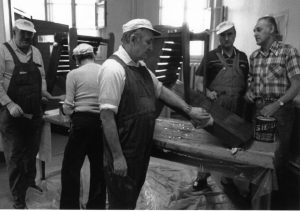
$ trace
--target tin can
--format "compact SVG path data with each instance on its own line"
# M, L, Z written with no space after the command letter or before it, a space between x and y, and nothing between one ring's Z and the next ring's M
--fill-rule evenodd
M267 142L271 143L275 141L275 137L277 126L277 120L273 117L271 117L257 116L255 120L254 135L254 137L256 141Z

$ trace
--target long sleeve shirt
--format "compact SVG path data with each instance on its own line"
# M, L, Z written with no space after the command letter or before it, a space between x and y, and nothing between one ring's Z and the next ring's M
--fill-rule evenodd
M0 47L0 101L1 105L5 105L12 101L11 100L7 94L7 92L13 72L15 66L12 55L4 45L5 44L1 44ZM16 54L21 63L25 63L29 61L32 55L33 62L37 64L41 74L42 80L42 90L46 91L47 89L45 77L45 73L44 66L41 54L39 50L36 47L32 46L26 54L23 52L18 48L13 40L11 40L8 42Z
M100 69L101 65L94 63L89 63L75 69L68 73L66 81L66 96L63 107L65 113L69 115L75 112L84 112L99 113L98 95L98 91L97 76Z

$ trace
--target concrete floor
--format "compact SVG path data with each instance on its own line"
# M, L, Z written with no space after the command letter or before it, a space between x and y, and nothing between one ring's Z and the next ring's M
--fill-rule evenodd
M158 197L161 201L153 202L151 206L158 208L166 208L162 200L170 200L170 195L174 194L182 184L173 184L174 181L184 182L183 181L191 187L192 182L196 176L197 170L195 167L185 165L177 163L170 163L171 161L162 160L155 158L151 158L151 162L147 176L147 182L148 186L143 189L138 202L137 208L142 209L150 209L149 202L146 202L146 197L149 191L154 195L159 193L156 191L164 191L164 197ZM46 180L42 181L40 179L39 163L37 160L37 177L36 182L44 191L42 194L32 189L28 189L26 198L26 202L29 209L59 209L60 189L60 172L64 149L67 142L67 136L57 133L52 133L52 161L46 164ZM172 206L186 206L186 208L196 206L204 209L209 207L212 209L239 209L240 207L233 204L219 187L212 177L210 178L208 183L214 192L220 193L208 202L204 200L202 192L199 192L199 197L197 197L197 193L192 193L193 201L198 200L197 204L192 206L186 204L186 199L177 204L172 203ZM5 162L0 162L0 183L1 187L0 192L0 209L12 209L12 200L8 185L8 177ZM82 203L87 200L88 192L89 167L86 161L82 170L83 181L82 182L83 189L81 193ZM161 190L165 187L157 188L150 188L149 184L154 183L163 178L167 184L169 180L173 182L165 189L169 190ZM167 166L174 166L171 170L172 174L166 173L164 177L157 178L157 175L161 174L161 171L166 171ZM210 202L215 200L219 202ZM200 207L199 203L203 203ZM175 174L176 179L173 178ZM173 188L174 190L170 192Z
M53 143L52 144L52 161L46 164L46 177L50 177L52 182L56 180L59 181L60 179L60 172L61 164L63 156L63 152L65 145L67 142L67 137L61 134L53 133L52 136ZM12 209L12 199L11 195L9 191L8 182L8 177L5 162L0 162L0 186L1 184L0 193L0 209ZM52 199L41 201L38 203L33 202L30 198L35 198L31 196L43 196L30 188L27 193L27 204L29 209L33 209L38 208L42 209L53 208L53 205L49 206L49 203L46 201L52 202ZM50 189L46 186L52 186L51 189L59 189L60 182L56 185L49 182L47 185L45 181L39 180L40 176L39 166L39 162L37 160L37 176L36 183L44 189ZM39 197L42 198L44 197Z

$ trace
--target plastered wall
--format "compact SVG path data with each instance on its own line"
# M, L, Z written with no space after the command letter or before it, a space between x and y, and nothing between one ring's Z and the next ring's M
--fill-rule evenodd
M272 14L272 15L283 14L283 13L288 14L287 34L285 42L290 44L297 48L300 52L300 0L223 0L224 6L228 6L228 19L234 22L236 26L237 32L237 36L236 40L235 45L242 50L245 51L248 56L256 49L258 48L254 38L253 29L255 25L258 18L265 15Z
M122 33L122 25L131 19L138 18L145 18L151 21L153 25L157 25L159 22L159 0L107 0L107 24L106 33L113 32L115 36L115 50L121 43L120 41Z

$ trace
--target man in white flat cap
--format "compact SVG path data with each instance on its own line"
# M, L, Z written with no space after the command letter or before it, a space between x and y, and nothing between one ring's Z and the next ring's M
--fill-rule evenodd
M9 186L14 200L13 208L26 208L25 198L27 187L33 187L39 191L43 190L35 184L36 170L36 156L38 152L41 138L42 120L41 100L42 98L63 100L64 96L53 97L47 90L45 78L45 74L42 57L38 49L32 46L32 39L36 31L32 22L24 19L17 19L13 29L13 38L0 46L0 131L2 138L5 157L8 168L9 182Z
M105 176L107 185L109 206L110 209L134 209L141 189L144 183L149 162L153 139L153 135L156 116L156 108L155 103L159 99L183 112L192 120L198 122L203 127L209 124L211 117L204 109L192 107L187 104L174 93L162 85L151 71L146 66L143 60L147 58L148 54L152 49L152 44L153 36L161 34L153 28L151 22L145 19L134 19L123 25L123 29L122 44L116 52L108 59L103 64L98 76L99 92L99 102L100 114L104 135L104 160Z
M196 86L198 91L203 91L203 80L206 82L206 96L220 105L224 108L244 118L247 116L244 111L244 95L246 91L247 83L247 77L249 69L248 59L245 53L237 49L233 46L236 36L236 30L234 24L229 21L223 21L216 28L216 33L218 36L220 44L217 48L209 52L202 61L196 72ZM193 184L194 189L201 189L201 178L207 174L199 172L197 177ZM223 184L230 182L232 181L222 177ZM206 61L206 73L204 67L204 61ZM203 78L204 74L206 78L204 79Z
M247 76L249 68L247 57L245 53L238 50L233 46L236 36L236 32L234 24L229 21L225 21L216 26L216 33L218 36L220 44L217 49L210 51L206 57L206 73L204 74L204 62L202 62L196 72L197 80L196 82L199 88L199 86L205 74L206 86L206 93L207 97L216 102L225 108L241 116L242 116L243 95L245 94L246 88Z
M101 66L95 62L94 47L85 43L80 43L73 51L73 57L79 67L68 73L66 81L66 98L63 105L63 110L64 114L70 117L72 123L68 142L65 148L61 174L61 187L60 209L80 209L80 173L85 157L88 157L90 165L90 188L88 200L86 205L86 209L93 209L98 210L105 209L106 201L106 190L103 167L103 154L102 131L100 128L100 121L98 101L98 91L97 76Z

